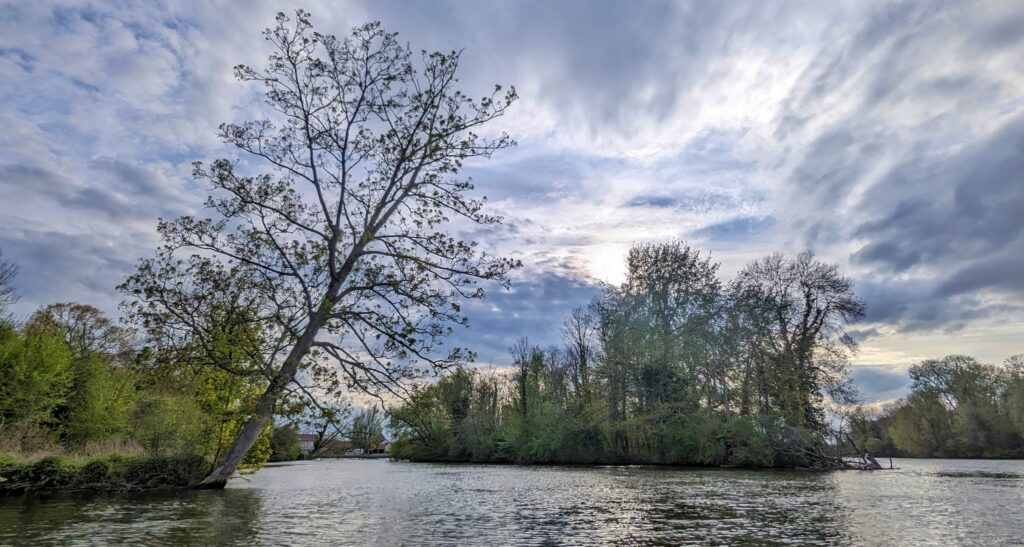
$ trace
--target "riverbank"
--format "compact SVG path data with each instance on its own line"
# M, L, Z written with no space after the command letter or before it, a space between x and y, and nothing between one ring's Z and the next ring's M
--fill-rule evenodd
M15 495L31 493L62 493L127 492L151 490L188 488L200 481L209 469L209 464L204 458L197 456L165 457L133 457L116 455L83 459L49 456L33 462L17 462L11 459L0 460L0 495Z
M346 455L326 456L314 458L311 460L347 459L387 459L391 458L391 455L386 453L377 453L375 454L356 454ZM301 461L300 459L295 461Z

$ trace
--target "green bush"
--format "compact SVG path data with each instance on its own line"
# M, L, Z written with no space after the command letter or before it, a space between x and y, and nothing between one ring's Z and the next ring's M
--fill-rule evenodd
M755 416L740 416L726 423L724 435L728 449L728 463L734 465L756 467L770 467L774 465L773 449L766 436L764 427L759 423Z
M60 332L53 329L34 328L19 332L10 324L0 320L0 422L13 423L22 421L45 423L53 420L53 410L64 404L71 380L70 362L71 354Z
M75 482L77 469L74 464L64 458L56 456L48 456L25 468L22 473L22 480L30 481L40 488L60 488L68 486Z
M102 483L110 480L114 466L110 458L96 458L87 462L78 472L78 481L84 484L89 484Z
M174 454L193 454L202 443L205 417L194 399L183 395L148 395L139 401L132 420L133 428L132 438L142 446L148 456L162 457Z
M271 451L270 460L275 462L296 460L302 456L298 430L293 424L275 427L272 433L270 441L270 447Z
M146 488L151 488L159 486L187 486L203 478L209 467L205 459L197 455L176 457L154 457L130 461L125 468L123 479L130 485Z

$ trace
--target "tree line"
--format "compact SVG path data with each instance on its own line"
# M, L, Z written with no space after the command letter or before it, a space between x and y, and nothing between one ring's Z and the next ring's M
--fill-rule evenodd
M91 454L115 452L156 457L191 454L213 459L229 445L260 387L260 383L207 366L193 348L183 346L174 352L139 346L132 330L116 324L91 305L62 303L42 307L20 326L9 320L0 322L0 443L0 452L26 456L60 453ZM269 431L245 463L258 465L269 456ZM221 342L224 350L241 352L239 341L226 336Z
M895 404L876 411L862 410L851 416L851 441L874 453L882 455L936 458L1024 458L1024 355L1010 356L1002 366L984 363L972 357L960 355L951 355L940 359L926 360L912 367L909 372L912 382L910 395Z
M24 321L17 321L4 311L18 300L14 280L19 268L0 254L0 389L0 459L29 461L56 454L84 458L113 455L152 458L192 458L207 464L202 474L231 446L242 424L250 418L255 401L266 387L266 379L258 375L239 373L252 367L250 355L258 339L242 317L225 314L216 321L220 328L211 346L218 361L187 336L168 337L161 329L160 336L114 322L94 306L77 303L60 303L43 306ZM384 417L378 408L355 409L341 394L323 394L314 402L303 390L292 389L276 408L275 420L267 423L242 462L242 468L256 468L267 461L299 458L298 431L315 431L318 437L310 455L317 456L331 441L343 439L367 451L383 439Z
M620 287L605 286L603 294L585 308L576 308L563 323L563 345L543 349L523 339L510 349L514 364L509 374L462 370L415 391L407 402L390 410L398 437L392 449L394 456L416 460L488 461L498 462L623 463L828 467L840 462L829 421L830 412L856 401L847 361L857 343L845 333L844 325L864 315L864 305L853 292L853 283L834 266L805 253L790 258L776 253L748 264L730 284L718 278L719 264L681 241L634 246L627 256L627 279Z

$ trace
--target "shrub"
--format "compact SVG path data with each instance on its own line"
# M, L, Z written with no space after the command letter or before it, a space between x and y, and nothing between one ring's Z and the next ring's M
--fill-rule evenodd
M301 449L298 430L293 424L275 427L271 436L270 443L271 454L270 461L289 461L298 459L301 455Z
M133 439L143 447L147 455L161 457L171 454L186 454L195 452L197 446L201 445L204 420L204 416L193 398L181 395L151 395L139 401L133 419Z
M78 472L78 481L83 484L94 484L108 481L111 477L113 466L111 458L96 458L87 462Z
M73 463L59 456L48 456L32 464L24 470L23 479L30 481L39 488L60 488L74 484L77 470Z
M100 491L164 488L189 486L201 480L209 468L208 462L200 456L130 458L116 454L107 457L95 458L79 463L65 458L50 456L32 463L18 463L8 457L0 462L0 492L57 491L81 489Z
M197 455L175 457L153 457L129 461L125 468L123 477L126 483L137 487L152 488L162 486L187 486L203 478L209 467L205 459Z

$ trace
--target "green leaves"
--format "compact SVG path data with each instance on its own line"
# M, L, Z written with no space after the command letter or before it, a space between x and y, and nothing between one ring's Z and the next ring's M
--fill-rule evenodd
M41 423L54 422L53 410L65 403L72 380L71 364L72 354L64 340L61 332L51 327L39 326L19 332L9 324L0 322L0 418L6 423L25 421Z

